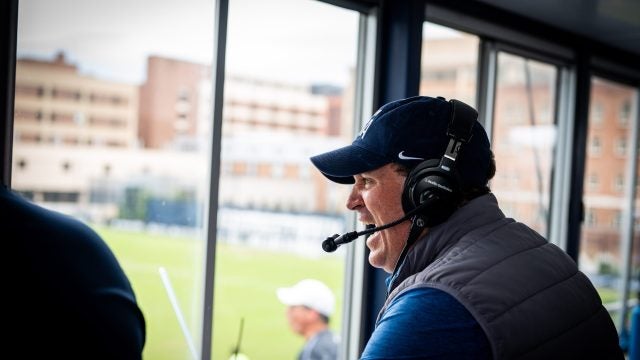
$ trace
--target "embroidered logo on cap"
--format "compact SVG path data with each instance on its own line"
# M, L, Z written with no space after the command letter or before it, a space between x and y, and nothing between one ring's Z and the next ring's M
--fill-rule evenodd
M407 156L404 155L404 151L402 151L398 154L398 158L402 160L424 160L424 158L415 157Z
M378 109L369 120L362 129L358 136L359 137L362 139L363 139L366 133L372 122L381 111L381 109Z

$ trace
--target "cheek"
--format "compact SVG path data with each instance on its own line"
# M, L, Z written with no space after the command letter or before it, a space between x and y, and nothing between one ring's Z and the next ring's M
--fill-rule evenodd
M296 309L290 313L290 315L289 319L294 322L298 323L306 320L306 314L305 310L301 309Z
M291 323L295 322L297 320L298 316L297 311L295 310L290 310L288 311L287 312L287 320Z
M378 208L383 212L387 214L396 217L401 217L404 213L401 202L402 188L400 187L393 187L385 191L379 193L377 198L379 206Z

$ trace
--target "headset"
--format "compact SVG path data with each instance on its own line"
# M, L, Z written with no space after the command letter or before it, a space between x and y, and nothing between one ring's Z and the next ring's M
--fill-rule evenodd
M376 227L368 227L364 230L348 232L342 235L335 234L325 239L322 244L323 251L333 252L341 245L351 242L360 236L370 234L396 225L413 217L409 238L407 242L409 245L415 241L423 228L437 225L445 221L458 207L462 199L459 175L456 169L456 162L463 144L468 142L472 136L473 128L478 116L477 111L470 106L456 99L449 100L451 107L451 116L447 132L449 140L446 150L441 159L428 159L423 161L410 171L405 180L402 196L402 204L405 215L393 222Z
M468 105L458 100L452 99L450 102L452 110L447 134L449 141L445 152L441 159L428 159L420 163L410 171L406 178L402 195L402 204L405 215L429 200L429 206L425 207L416 215L419 219L417 224L422 227L432 227L445 221L458 207L462 199L462 194L459 175L456 169L456 162L463 144L468 142L472 136L473 127L478 117L477 111Z

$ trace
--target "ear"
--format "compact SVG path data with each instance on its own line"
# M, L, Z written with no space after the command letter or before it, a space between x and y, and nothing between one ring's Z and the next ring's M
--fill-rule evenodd
M305 321L310 322L316 322L321 321L321 317L320 313L313 309L307 308L305 308Z
M455 210L459 203L460 192L458 186L456 175L442 170L440 166L441 161L436 159L431 159L423 161L410 172L405 181L402 197L402 204L405 214L425 204L429 204L417 216L421 217L425 226L430 227L437 225L446 220Z

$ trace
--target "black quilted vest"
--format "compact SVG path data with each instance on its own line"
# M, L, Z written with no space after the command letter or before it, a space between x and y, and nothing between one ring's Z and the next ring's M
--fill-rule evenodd
M392 284L390 293L380 313L384 312L391 300L403 292L418 287L437 288L453 296L472 314L484 331L490 343L494 359L623 359L616 330L595 289L586 276L578 270L573 260L562 250L525 225L505 217L498 207L496 198L490 194L476 198L461 208L444 223L433 228L410 249Z

